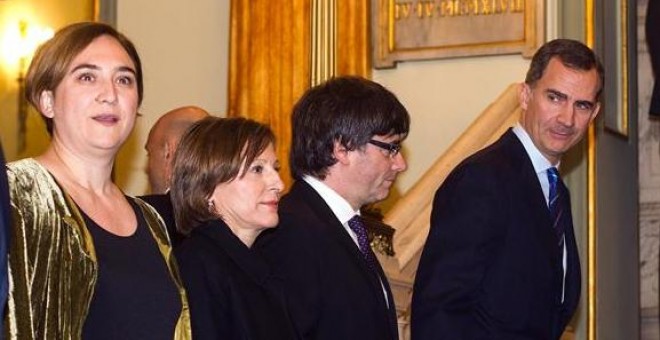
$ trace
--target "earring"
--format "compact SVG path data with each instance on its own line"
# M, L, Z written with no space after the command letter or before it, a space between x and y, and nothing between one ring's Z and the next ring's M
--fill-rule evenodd
M213 201L209 199L207 203L208 204L208 208L209 212L211 212L213 214L217 213L215 211L215 205Z

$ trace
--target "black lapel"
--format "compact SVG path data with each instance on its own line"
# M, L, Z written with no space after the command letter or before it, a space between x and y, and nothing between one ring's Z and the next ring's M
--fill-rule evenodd
M552 227L553 221L549 210L547 206L546 200L533 165L522 144L511 129L502 138L505 149L511 158L511 162L515 167L515 172L512 178L512 185L514 185L518 195L525 198L518 201L521 206L517 207L518 211L526 216L523 220L533 224L528 227L534 228L538 243L547 249L545 253L549 254L548 261L553 268L558 279L563 276L560 249L557 244L557 239Z
M381 279L386 288L390 306L394 306L387 279L379 263L378 264L378 273L374 273L368 266L359 249L344 227L339 221L330 208L323 199L310 185L303 181L296 181L293 186L289 194L294 196L298 200L307 204L319 221L320 225L324 232L328 234L343 248L349 253L351 258L356 265L360 267L360 271L365 279L371 284L375 299L381 304L382 310L387 310L383 295L383 290L381 284Z

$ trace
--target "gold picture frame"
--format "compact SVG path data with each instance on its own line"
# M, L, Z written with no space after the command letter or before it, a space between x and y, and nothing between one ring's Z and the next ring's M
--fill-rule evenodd
M509 0L487 1L465 0L373 0L372 5L372 28L373 64L375 68L390 68L400 61L436 59L470 56L521 53L529 58L544 41L544 0Z
M601 15L597 15L597 20L603 36L601 49L601 57L605 71L605 83L601 99L602 105L604 126L606 131L627 138L629 133L629 118L631 103L634 96L630 96L631 87L629 83L629 76L631 69L631 58L629 46L630 33L635 31L629 27L630 20L629 15L636 12L630 10L630 0L619 0L610 2L602 2Z

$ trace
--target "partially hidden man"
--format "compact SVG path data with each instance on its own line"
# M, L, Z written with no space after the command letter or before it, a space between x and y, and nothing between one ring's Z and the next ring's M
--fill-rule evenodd
M151 128L145 145L148 161L146 170L151 188L151 194L138 197L154 207L165 223L172 247L178 247L185 237L176 228L173 205L171 198L170 190L174 156L181 138L193 124L209 116L208 112L201 108L194 106L183 106L167 112L161 116Z
M589 125L599 113L599 99L603 85L603 68L593 51L578 41L558 39L546 43L534 55L524 83L520 85L519 100L522 111L520 122L507 131L493 144L469 157L455 168L435 194L432 208L430 232L421 256L413 292L411 330L413 339L477 339L530 340L559 339L575 310L580 296L581 273L571 214L569 194L557 171L563 155L582 138Z

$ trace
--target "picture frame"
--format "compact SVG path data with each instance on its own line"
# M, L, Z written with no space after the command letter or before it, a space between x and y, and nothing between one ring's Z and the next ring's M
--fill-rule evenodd
M634 17L630 16L636 14L635 10L631 10L631 0L618 0L601 3L601 15L597 15L597 22L603 37L600 50L605 76L605 82L601 98L601 107L604 129L610 133L618 135L627 139L629 135L629 119L635 96L631 95L635 87L630 81L635 59L634 49L630 48L636 37L631 35L637 31L631 25L635 23Z
M371 11L373 66L377 68L394 68L397 62L406 61L440 59L473 56L509 54L521 54L526 57L531 57L545 40L545 0L470 1L466 0L373 0Z

